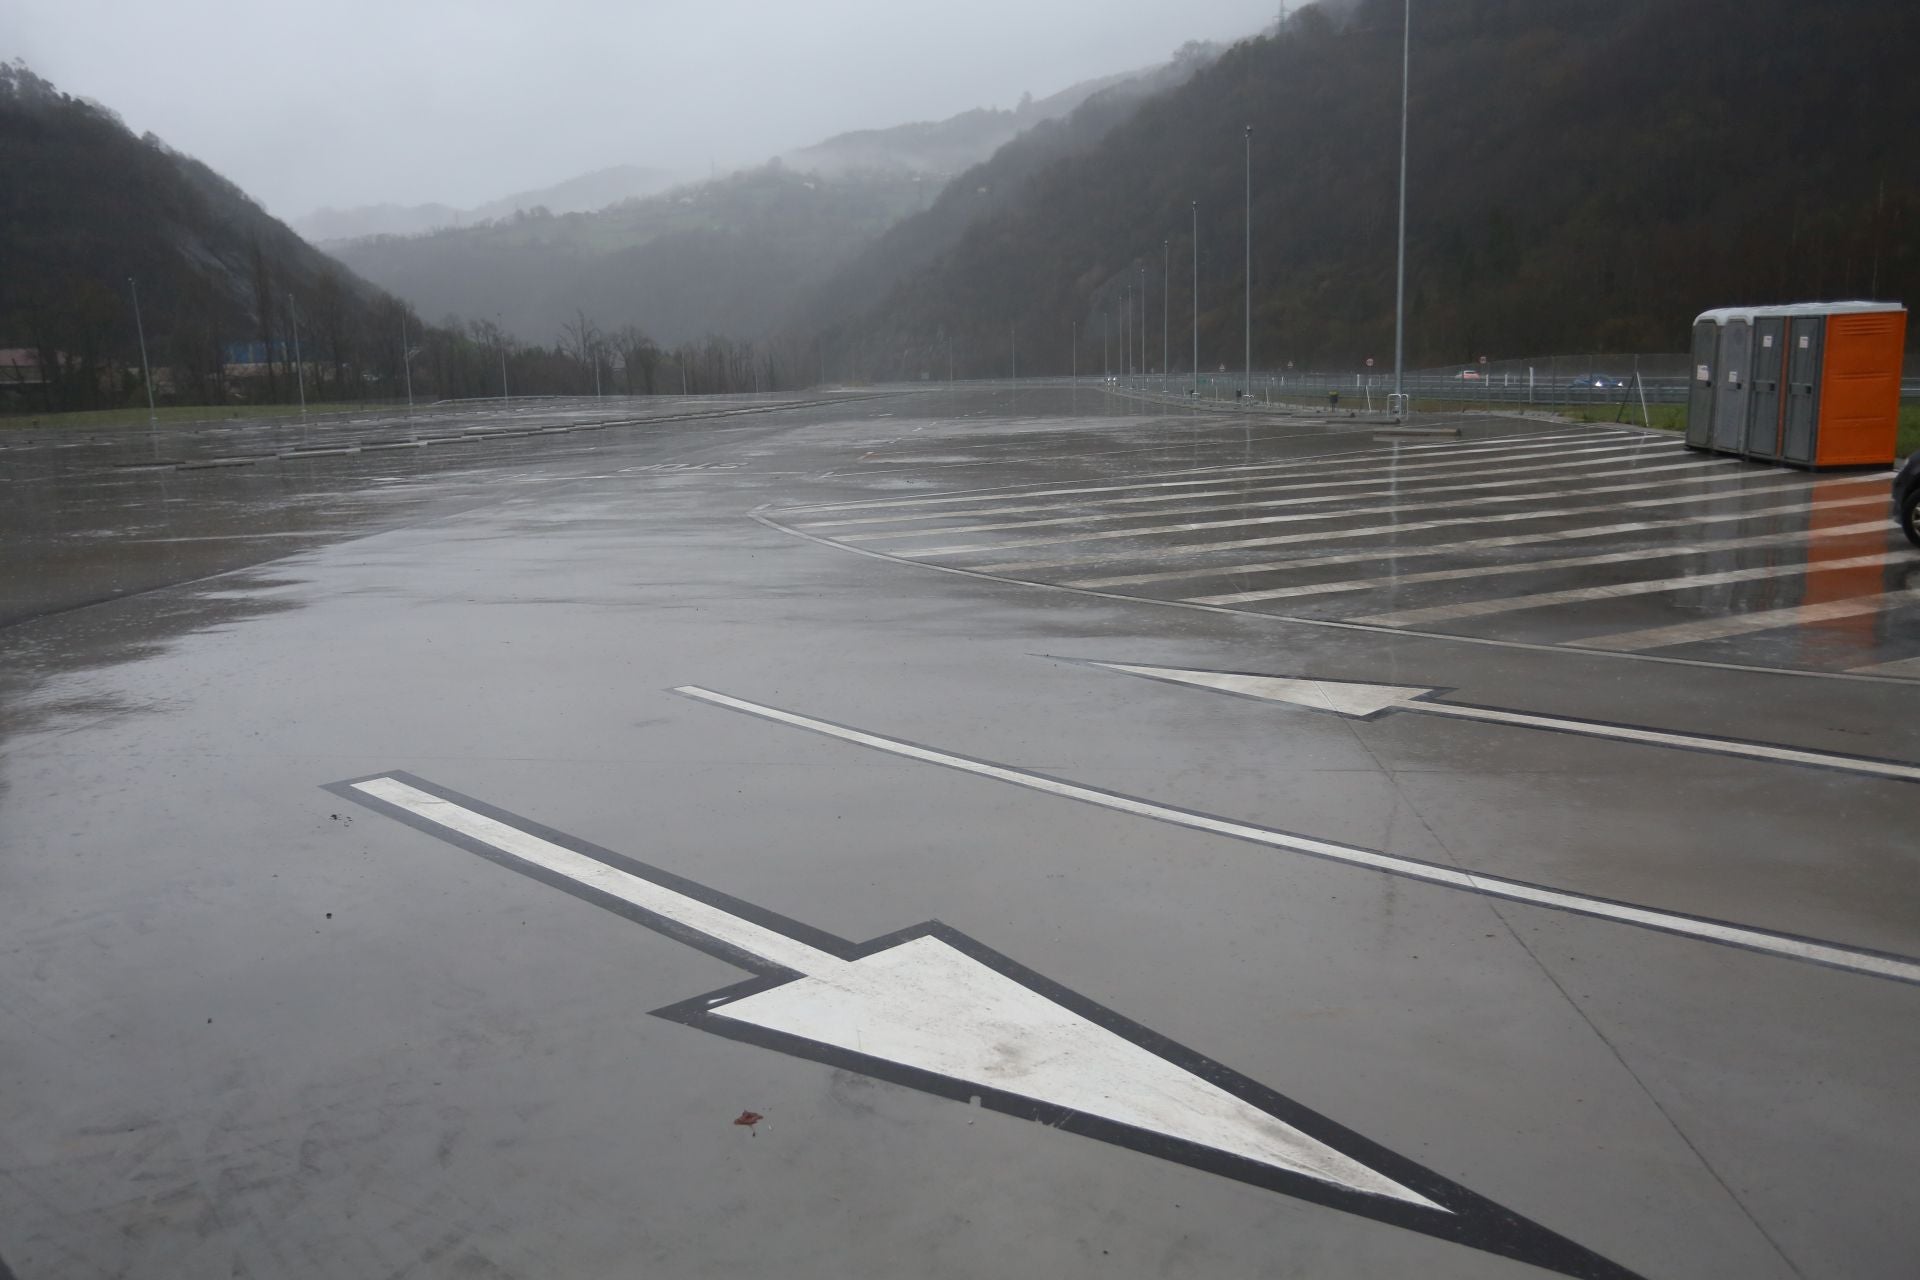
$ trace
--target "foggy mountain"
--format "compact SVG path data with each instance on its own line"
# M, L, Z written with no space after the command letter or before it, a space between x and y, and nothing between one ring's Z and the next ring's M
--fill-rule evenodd
M987 158L1009 138L1094 100L1131 103L1176 75L1186 76L1213 50L1195 45L1173 67L1091 81L1009 111L973 111L945 121L842 135L755 169L581 214L523 213L486 224L407 237L385 236L327 246L351 269L410 300L425 315L497 316L508 331L546 342L581 311L604 326L636 325L669 345L713 333L756 339L795 326L799 308L816 295L832 275L903 218L929 208L953 172Z
M1480 354L1683 349L1692 317L1705 307L1839 296L1912 297L1920 288L1920 86L1910 70L1920 51L1920 6L1845 0L1809 7L1782 0L1462 0L1415 10L1408 355L1416 365L1471 361ZM1252 123L1255 365L1336 367L1392 357L1402 7L1397 0L1362 0L1344 22L1317 7L1298 11L1284 33L1245 42L1075 153L1016 168L1017 143L950 191L993 185L1004 200L960 226L940 204L904 223L842 271L816 308L842 367L871 377L944 375L949 337L962 375L1004 373L1011 326L1021 337L1021 371L1067 371L1075 322L1081 371L1100 367L1102 309L1117 317L1122 286L1146 273L1151 363L1160 364L1162 272L1170 278L1171 367L1191 367L1192 201L1199 201L1200 366L1241 366L1246 124ZM952 242L914 265L905 243L936 244Z
M668 171L625 163L583 174L547 187L513 194L466 210L442 204L400 205L389 203L345 209L322 208L291 224L305 237L316 244L382 235L415 235L443 228L457 228L543 208L555 214L596 210L621 201L651 196L667 189L679 179Z
M863 169L897 169L948 177L981 162L1019 134L1037 124L1065 116L1095 94L1151 75L1152 71L1136 71L1086 81L1038 101L1028 95L1012 110L981 108L936 122L911 123L890 128L849 132L780 157L787 166L828 176Z

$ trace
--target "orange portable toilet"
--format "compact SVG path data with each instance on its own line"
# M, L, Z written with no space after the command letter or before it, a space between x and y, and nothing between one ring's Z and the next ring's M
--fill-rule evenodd
M1804 394L1796 383L1789 381L1786 412L1783 416L1784 460L1819 467L1893 464L1895 453L1907 317L1903 306L1880 304L1833 304L1834 309L1795 318L1790 335L1789 368L1804 346L1818 347L1818 322L1825 321L1825 350L1808 413L1813 423L1810 447L1797 448L1796 400Z
M1807 468L1889 465L1894 462L1906 331L1906 309L1898 303L1838 302L1711 310L1696 320L1696 374L1688 425L1689 445Z

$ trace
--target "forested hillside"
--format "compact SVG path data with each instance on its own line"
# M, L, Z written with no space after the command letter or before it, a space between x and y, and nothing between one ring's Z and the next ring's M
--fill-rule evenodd
M1682 349L1691 316L1706 306L1840 296L1920 298L1920 6L1864 0L1431 0L1415 7L1409 349L1415 365L1548 351ZM1147 268L1152 362L1158 364L1162 258L1170 259L1173 330L1186 338L1197 200L1202 368L1241 361L1244 126L1253 124L1254 362L1336 367L1391 355L1402 4L1398 0L1363 0L1345 21L1309 7L1281 33L1244 43L1086 148L1021 179L1010 201L967 226L954 245L824 336L875 377L942 371L949 336L963 374L1005 370L1010 326L1021 334L1022 372L1067 369L1070 325L1079 322L1082 371L1099 363L1101 308L1118 309L1121 284ZM896 230L875 258L942 215L938 208ZM1172 367L1187 368L1189 342L1174 340ZM868 262L848 268L853 298Z
M18 63L0 66L0 190L0 346L35 351L34 373L46 370L48 385L38 398L55 407L82 408L121 400L129 362L137 361L137 337L129 281L137 281L152 361L167 368L181 398L220 399L224 349L231 344L261 343L271 352L288 343L290 307L298 306L308 342L338 371L359 360L377 336L397 327L401 307L312 248L223 177L151 136L136 137L106 108L65 95ZM293 371L284 359L266 361L262 393L275 399ZM397 335L386 363L397 361Z

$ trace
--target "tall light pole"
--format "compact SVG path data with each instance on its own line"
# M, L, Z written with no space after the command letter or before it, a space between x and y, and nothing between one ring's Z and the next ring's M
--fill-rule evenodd
M1103 346L1103 379L1111 378L1110 339L1110 325L1108 308L1103 307L1101 311Z
M289 313L295 348L295 361L299 391L300 410L303 414L307 411L304 395L304 366L299 339L297 310L293 294L289 292Z
M1150 371L1147 355L1147 289L1144 262L1138 266L1140 305L1139 341L1140 355L1139 369L1143 380Z
M1192 250L1193 258L1192 291L1193 352L1192 357L1192 396L1198 397L1198 261L1197 212L1197 200L1192 205Z
M1011 380L1017 384L1017 327L1013 324L1009 324L1010 338Z
M401 347L403 358L403 365L409 410L414 409L414 397L411 382L411 362L412 350L409 343L406 325L406 313L403 306L400 318L402 342Z
M1077 320L1070 323L1070 381L1077 384Z
M137 283L133 277L128 277L136 319L136 326L142 358L143 372L149 405L150 423L157 421L153 387L147 350L144 338L144 330L137 290Z
M1250 124L1245 127L1245 167L1246 183L1244 332L1245 336L1244 365L1245 374L1244 394L1247 399L1251 400L1251 259L1252 237L1251 182L1251 139L1253 130Z
M509 406L510 400L507 377L506 334L500 316L497 314L496 319L500 345L500 358L502 382L502 399L503 407ZM683 379L683 395L685 391L685 372L683 363L682 371Z
M1163 348L1161 388L1163 395L1167 393L1170 364L1169 359L1169 339L1170 237L1163 240Z
M1411 0L1405 0L1405 17L1403 37L1403 88L1399 204L1398 258L1397 267L1394 406L1396 415L1406 415L1408 407L1404 391L1406 259L1407 255L1407 204L1408 132L1410 93Z
M1119 337L1122 350L1122 359L1119 364L1122 377L1130 379L1132 372L1131 318L1132 314L1131 289L1130 284L1123 284L1121 300L1122 304Z

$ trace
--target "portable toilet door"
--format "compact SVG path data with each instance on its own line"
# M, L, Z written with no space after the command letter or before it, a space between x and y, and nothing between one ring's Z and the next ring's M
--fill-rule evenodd
M1907 316L1903 307L1885 304L1828 304L1825 324L1812 462L1815 467L1891 465L1895 458Z
M1747 428L1747 412L1751 397L1753 325L1747 317L1730 318L1721 328L1715 372L1715 391L1711 447L1716 452L1737 454L1745 449Z
M1815 429L1819 406L1820 375L1825 344L1826 317L1819 315L1799 315L1791 318L1788 331L1788 365L1786 383L1786 408L1782 460L1810 467L1814 460Z
M1687 425L1685 441L1688 447L1705 450L1711 447L1715 389L1714 371L1717 366L1720 325L1714 319L1703 317L1694 324L1692 360L1692 377L1689 390Z
M1752 355L1751 393L1744 451L1748 458L1774 460L1782 456L1784 426L1782 416L1782 386L1786 376L1788 320L1783 315L1769 314L1756 317L1754 327L1755 346Z

